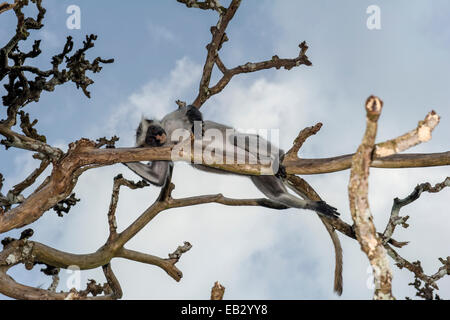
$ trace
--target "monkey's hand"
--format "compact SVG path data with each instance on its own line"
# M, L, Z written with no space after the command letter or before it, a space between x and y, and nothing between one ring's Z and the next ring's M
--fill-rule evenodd
M322 201L314 201L312 209L314 210L320 214L329 218L335 219L339 217L340 213L337 212L337 209L327 204L326 202Z
M280 162L279 166L278 171L275 175L277 177L282 179L286 179L287 177L286 169Z

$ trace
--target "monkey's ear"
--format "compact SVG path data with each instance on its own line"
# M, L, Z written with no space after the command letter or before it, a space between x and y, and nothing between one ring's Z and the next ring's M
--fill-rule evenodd
M136 131L136 137L139 138L141 136L143 128L142 130L142 124L139 124L139 125Z
M149 124L153 123L154 121L150 119L148 119L143 115L145 114L141 114L141 119L140 123L144 123Z

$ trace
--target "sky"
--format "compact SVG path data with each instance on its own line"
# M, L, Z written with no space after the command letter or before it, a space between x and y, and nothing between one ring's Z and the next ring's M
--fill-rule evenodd
M450 25L447 18L450 4L447 0L343 1L289 1L249 0L243 2L227 30L229 41L222 46L221 57L227 67L268 59L275 55L288 58L297 56L299 43L305 40L310 47L307 53L314 66L282 70L271 70L236 76L222 93L211 98L201 109L206 119L245 129L280 129L280 148L288 150L300 129L323 122L322 130L304 144L300 157L311 158L330 157L354 152L361 141L365 126L364 101L373 93L385 101L377 137L378 142L396 137L415 128L430 110L435 110L441 117L441 123L435 130L431 141L413 148L407 152L441 152L449 150L450 122L449 84L450 80ZM210 35L209 28L217 22L216 12L188 8L175 1L131 1L43 0L47 11L44 28L34 33L23 49L30 48L33 39L42 39L43 54L33 63L47 69L52 56L60 52L69 34L79 48L86 34L98 34L98 40L87 56L116 59L98 74L91 75L96 83L89 87L92 98L88 99L72 83L57 87L53 93L43 93L40 101L25 108L32 118L38 118L37 130L46 135L49 143L66 150L69 143L84 137L92 139L115 135L121 136L117 147L133 146L134 132L141 117L160 118L176 108L175 99L192 102L196 95ZM119 259L112 260L113 270L121 283L125 299L208 299L213 282L220 281L226 288L225 299L372 299L370 264L356 241L340 235L344 252L344 293L340 298L333 293L334 252L328 234L315 214L297 209L278 211L261 208L231 207L210 204L164 211L127 244L127 248L165 257L186 240L194 246L177 264L185 277L178 283L156 267ZM62 219L50 210L30 226L36 231L32 239L71 253L95 252L108 239L107 214L114 176L120 173L137 181L138 177L120 164L85 172L74 190L81 202ZM439 257L447 257L450 225L448 202L450 189L436 194L423 194L420 199L402 210L401 214L410 216L408 229L396 228L395 240L411 242L398 252L410 261L420 260L426 273L433 274L440 266ZM416 169L370 169L369 201L375 224L380 231L384 230L394 198L407 196L419 182L439 183L449 176L449 167ZM197 171L184 163L177 163L174 171L175 197L222 193L228 197L247 198L262 196L248 178L216 175ZM351 223L347 191L349 171L304 177L328 203L338 208L344 221ZM137 191L122 189L117 212L119 232L144 211L156 198L159 188L153 186ZM0 153L0 171L5 177L4 191L21 181L38 165L29 152L1 148ZM411 273L393 266L393 293L399 300L416 293L408 284L414 280ZM19 265L9 273L19 281L34 286L48 287L51 281L36 268L28 273ZM3 47L15 30L15 15L9 12L0 15L0 42ZM365 12L371 4L380 7L381 30L368 30L366 22L370 15ZM66 25L69 5L78 5L81 11L81 28L70 30ZM82 285L91 278L104 282L101 269L81 272ZM439 282L441 297L450 297L450 281L449 277ZM62 270L59 290L67 290L71 274ZM21 230L14 230L3 235L17 237Z

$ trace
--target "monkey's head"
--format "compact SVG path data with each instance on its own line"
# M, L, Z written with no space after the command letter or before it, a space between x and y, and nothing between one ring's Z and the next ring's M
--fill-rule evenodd
M162 127L158 121L142 118L141 122L138 127L136 131L136 147L158 147L164 145L167 139L165 130Z

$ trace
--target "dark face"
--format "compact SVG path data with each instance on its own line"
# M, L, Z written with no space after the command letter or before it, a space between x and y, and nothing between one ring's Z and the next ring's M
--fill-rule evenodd
M145 146L150 147L158 147L163 145L166 141L166 133L164 129L159 126L150 125L147 130L146 136L145 139Z

